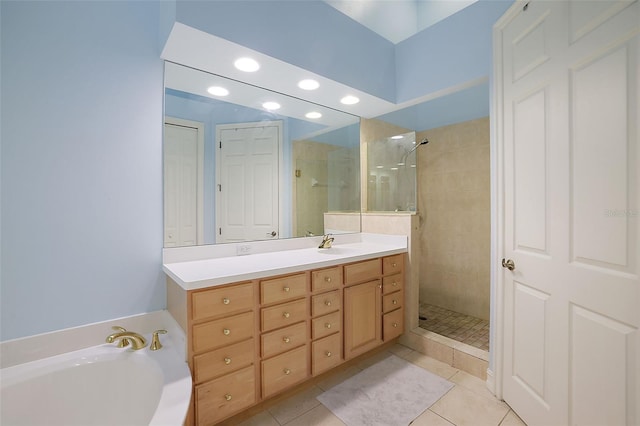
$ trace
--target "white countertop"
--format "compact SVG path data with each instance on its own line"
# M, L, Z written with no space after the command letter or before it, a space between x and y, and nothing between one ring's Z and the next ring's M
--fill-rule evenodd
M340 264L407 252L407 236L388 236L373 234L357 234L360 241L339 243L341 237L337 236L332 248L328 249L318 249L316 239L310 239L314 247L272 251L246 255L214 257L206 259L168 263L163 264L163 271L185 290L191 290L259 278L333 266ZM354 241L354 237L342 239Z

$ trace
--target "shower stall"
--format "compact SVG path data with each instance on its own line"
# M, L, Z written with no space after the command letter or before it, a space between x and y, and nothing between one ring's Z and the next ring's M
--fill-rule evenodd
M419 260L419 324L422 328L482 350L489 349L490 251L490 197L489 118L478 119L431 129L418 131L394 128L380 123L369 126L377 130L374 135L367 135L366 143L367 159L367 175L366 208L368 212L416 212L421 219L417 234L421 252Z

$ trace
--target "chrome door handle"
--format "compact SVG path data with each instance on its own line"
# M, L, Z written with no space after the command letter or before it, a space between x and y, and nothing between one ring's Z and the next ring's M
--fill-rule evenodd
M515 268L515 264L513 260L511 259L504 259L503 257L502 261L502 265L503 267L509 269L507 270L513 271Z

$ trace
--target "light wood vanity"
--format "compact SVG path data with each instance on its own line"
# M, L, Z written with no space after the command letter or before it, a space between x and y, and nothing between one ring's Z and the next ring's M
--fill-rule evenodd
M187 337L187 360L191 369L194 383L192 405L187 423L200 426L213 425L325 372L400 336L404 329L404 288L405 254L401 253L284 274L190 290L186 290L171 278L167 279L167 308L184 330Z

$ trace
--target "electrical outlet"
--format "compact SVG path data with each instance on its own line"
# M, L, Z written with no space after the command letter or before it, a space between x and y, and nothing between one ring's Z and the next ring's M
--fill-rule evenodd
M236 254L239 255L247 255L251 253L251 245L245 244L241 244L236 246Z

